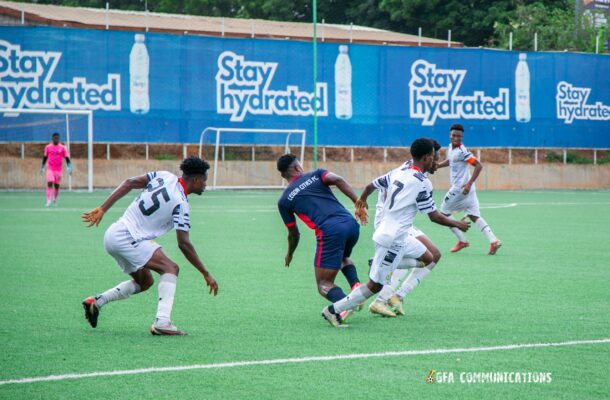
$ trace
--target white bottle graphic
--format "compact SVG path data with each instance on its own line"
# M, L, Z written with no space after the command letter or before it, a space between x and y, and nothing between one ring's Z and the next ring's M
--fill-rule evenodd
M135 41L130 53L130 109L132 113L139 114L147 114L150 108L149 91L149 56L144 42L146 37L142 34L135 34Z
M530 91L530 74L528 66L526 62L526 54L522 52L519 56L519 61L515 73L515 97L516 101L515 108L515 113L517 122L526 123L531 120Z
M339 119L350 119L352 116L352 69L350 60L348 54L348 46L342 44L339 48L339 54L337 57L335 64L335 116Z

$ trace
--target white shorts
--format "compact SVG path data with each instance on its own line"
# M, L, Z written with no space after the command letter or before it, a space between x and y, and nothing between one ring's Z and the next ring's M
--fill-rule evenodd
M116 261L124 273L129 274L136 272L144 266L152 257L154 252L162 246L150 240L138 241L134 240L127 228L122 222L115 222L106 230L104 238L104 245L106 250Z
M372 281L382 285L386 285L390 284L392 274L400 262L404 258L419 258L427 251L426 247L418 240L411 236L407 236L403 242L398 242L394 244L389 248L377 245L371 268L369 273L369 277Z
M467 195L462 194L461 189L452 189L447 192L444 198L441 208L441 213L448 215L463 211L466 215L470 215L480 217L480 212L478 199L475 190L471 190Z
M421 236L425 236L425 234L420 230L414 226L411 226L411 228L409 228L408 235L417 238L415 237Z

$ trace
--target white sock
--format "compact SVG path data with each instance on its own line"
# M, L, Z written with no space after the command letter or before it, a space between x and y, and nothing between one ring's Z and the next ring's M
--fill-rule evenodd
M423 268L414 268L408 278L404 281L400 287L395 294L401 298L404 298L407 294L411 293L414 288L430 273L432 269L435 265L435 263L430 263L429 265Z
M116 286L99 295L95 296L95 301L98 308L102 307L109 302L117 300L121 300L126 299L131 295L136 294L140 292L140 286L132 280L122 282Z
M169 273L165 273L160 276L158 290L159 297L156 318L156 324L163 324L171 322L171 313L173 305L176 288L177 276Z
M412 268L419 268L424 266L423 262L420 261L416 259L410 258L403 258L399 263L397 267L397 271L398 269L402 270Z
M373 295L373 294L368 288L366 284L363 284L355 289L344 298L334 303L333 306L337 314L342 312L346 310L350 310L356 308L360 304Z
M392 285L384 285L378 296L375 301L375 302L382 303L387 303L387 302L394 294L394 289Z
M486 236L490 243L496 242L498 240L493 233L486 221L481 217L479 217L475 223L476 227Z
M390 284L394 292L400 285L401 281L406 277L409 271L405 269L398 270L398 269L393 272Z
M467 240L463 233L460 229L453 227L450 228L450 229L453 234L457 237L460 242L467 242Z

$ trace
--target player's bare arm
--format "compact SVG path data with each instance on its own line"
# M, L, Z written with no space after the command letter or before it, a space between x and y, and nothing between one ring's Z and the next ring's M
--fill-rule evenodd
M48 156L44 155L46 156L43 156L40 169L40 170L41 175L44 171L44 167L48 159Z
M447 167L449 166L449 161L450 160L446 159L440 162L436 163L436 169Z
M368 222L368 206L367 199L376 189L372 182L366 186L358 199L355 204L356 210L355 214L356 218L360 221L361 225L366 225Z
M342 177L334 173L328 172L324 177L324 183L329 186L332 185L336 186L339 190L347 196L355 204L358 198L355 192L349 183Z
M434 211L428 214L429 219L433 222L441 225L458 228L465 233L470 227L470 222L462 220L456 220L447 217L438 211Z
M300 237L300 233L296 225L288 227L288 249L287 253L285 257L285 266L288 267L292 260L294 252L298 245Z
M188 231L176 230L178 245L179 248L187 259L203 276L209 289L209 294L213 293L215 297L218 292L218 286L216 281L203 264L190 240Z
M470 192L472 186L480 174L483 168L482 164L477 160L476 160L473 165L474 165L474 170L472 175L470 179L462 188L462 193L466 195Z
M145 175L139 176L130 178L122 182L111 194L101 206L83 214L82 219L83 223L89 223L88 228L94 225L97 227L101 221L105 212L112 207L112 205L123 197L133 189L144 189L148 183L148 177Z

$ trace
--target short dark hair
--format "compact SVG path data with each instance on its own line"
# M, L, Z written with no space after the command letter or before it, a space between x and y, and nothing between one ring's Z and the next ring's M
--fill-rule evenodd
M434 152L438 152L441 148L441 146L439 142L434 139L430 139L432 138L428 139L433 143Z
M454 130L464 132L464 129L462 125L458 123L454 123L452 126L451 124L450 131L452 131Z
M296 155L292 154L285 154L281 156L280 156L277 161L277 170L282 173L284 173L297 158Z
M52 137L56 137L55 136L59 137L60 136L59 133L55 132L52 134Z
M180 168L185 176L203 175L207 175L207 172L210 167L209 163L207 161L203 160L196 156L191 156L181 161Z
M424 138L419 138L414 140L410 148L410 153L414 160L418 161L423 157L434 152L434 147L433 143L430 139Z

